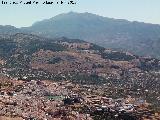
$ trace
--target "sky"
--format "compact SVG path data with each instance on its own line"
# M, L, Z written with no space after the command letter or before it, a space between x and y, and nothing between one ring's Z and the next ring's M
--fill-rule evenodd
M74 5L70 5L66 4L58 5L57 4L49 5L40 4L36 5L15 5L11 4L7 5L2 4L2 0L1 0L0 1L0 25L12 25L19 28L20 27L24 27L31 26L34 22L43 20L44 19L48 19L54 17L54 16L62 13L66 13L71 11L80 13L87 12L95 14L106 17L122 19L126 19L132 21L137 21L156 24L160 24L160 0L73 0L77 3ZM18 2L22 0L3 0L4 1L8 1L12 2L14 1ZM62 1L60 0L48 0L46 1L58 1ZM65 3L69 1L70 0L62 0ZM38 0L41 3L46 0ZM24 2L28 0L23 0L23 3Z

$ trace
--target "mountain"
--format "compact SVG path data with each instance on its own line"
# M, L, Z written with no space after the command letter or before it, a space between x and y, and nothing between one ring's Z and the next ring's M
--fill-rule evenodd
M13 34L21 31L20 30L20 29L17 28L13 26L7 25L4 26L0 25L0 35L3 34Z
M132 22L125 20L119 19L115 19L104 17L89 13L78 13L70 12L70 13L58 15L50 19L48 19L38 22L34 23L31 27L25 29L32 31L34 33L48 37L58 37L65 36L69 38L75 38L82 39L86 41L91 42L104 47L109 48L113 48L117 49L130 51L136 54L141 55L156 57L160 57L159 49L160 47L160 25L148 24L140 22Z
M116 50L128 51L138 55L145 56L149 56L153 57L160 58L160 54L159 50L160 46L160 25L143 23L141 22L131 22L126 20L120 19L116 19L104 17L89 13L80 13L71 12L64 14L60 14L52 18L40 21L33 24L32 26L19 29L16 28L11 26L0 26L0 34L13 34L21 32L25 33L29 33L44 37L53 38L58 38L64 36L69 38L78 39L82 39L88 42L94 43L100 46L107 48L112 48Z

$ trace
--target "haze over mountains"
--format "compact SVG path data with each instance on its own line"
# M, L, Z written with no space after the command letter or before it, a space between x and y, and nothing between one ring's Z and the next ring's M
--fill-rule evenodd
M149 56L160 58L160 54L159 50L160 46L160 25L150 24L139 22L132 22L125 20L119 19L115 19L104 17L89 13L79 13L69 12L71 13L61 14L56 16L50 19L48 19L34 23L32 26L24 28L18 29L14 27L10 26L0 26L0 33L3 34L10 34L19 32L36 34L44 37L55 38L64 36L70 38L82 39L88 42L91 42L104 47L108 48L112 48L116 49L129 51L138 55Z

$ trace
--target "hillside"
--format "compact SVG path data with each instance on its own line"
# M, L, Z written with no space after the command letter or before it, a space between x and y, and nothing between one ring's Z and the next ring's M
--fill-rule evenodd
M115 51L101 47L91 43L85 42L81 40L75 39L69 39L64 37L55 39L48 39L33 35L29 34L24 34L21 33L13 35L8 35L8 37L2 37L0 40L1 45L0 52L0 67L1 73L14 78L28 80L50 80L59 81L70 80L76 83L85 84L95 84L100 85L104 84L109 83L115 86L126 89L127 85L129 85L133 91L139 89L143 88L143 90L147 89L152 91L159 91L160 85L159 77L160 63L159 59L140 57L135 55L127 52L121 52ZM153 99L156 100L159 93L155 93Z

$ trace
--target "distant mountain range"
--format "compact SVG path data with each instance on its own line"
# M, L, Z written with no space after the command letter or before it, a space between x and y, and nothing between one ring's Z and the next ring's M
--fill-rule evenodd
M14 34L19 32L26 33L30 33L50 38L56 38L64 36L70 38L82 39L88 42L91 42L96 44L107 48L111 48L121 50L126 50L138 55L149 56L153 57L160 58L160 54L159 50L160 46L160 25L143 23L141 22L132 22L125 20L119 19L115 19L104 17L89 13L79 13L69 12L71 13L61 14L56 16L50 19L48 19L34 23L32 26L18 29L12 26L0 26L0 34Z

